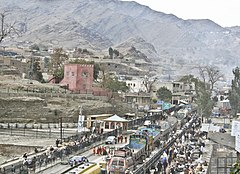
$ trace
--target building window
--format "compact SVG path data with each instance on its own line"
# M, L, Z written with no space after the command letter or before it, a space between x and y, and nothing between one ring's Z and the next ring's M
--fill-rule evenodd
M115 129L115 124L116 123L112 122L111 123L110 129Z
M109 129L109 122L105 122L105 129Z
M88 74L87 72L82 72L82 77L85 78L89 75Z
M74 76L74 72L72 72L72 76Z
M69 72L66 72L66 75L69 76Z

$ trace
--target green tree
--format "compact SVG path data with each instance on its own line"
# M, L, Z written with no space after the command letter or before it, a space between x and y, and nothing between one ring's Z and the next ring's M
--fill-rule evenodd
M215 103L212 99L211 97L214 86L218 80L220 80L223 76L220 72L218 68L213 66L204 66L202 67L198 67L199 72L200 76L200 80L197 81L196 86L197 101L198 107L198 111L202 116L202 120L203 122L203 117L209 118L212 112L213 107Z
M60 82L63 79L64 75L64 64L68 59L68 57L64 52L63 48L56 48L55 50L54 48L53 54L51 56L51 61L49 65L49 70L52 75L53 75L53 80L54 78L56 82Z
M196 95L194 99L198 107L198 112L202 117L202 121L204 116L205 117L209 118L208 117L211 115L212 109L214 105L214 101L211 99L211 95L212 91L210 87L206 81L208 75L204 69L205 68L200 67L199 69L201 78L203 79L202 81L192 75L188 75L184 76L180 79L181 82L188 83L193 83L195 87Z
M240 166L239 162L235 162L237 163L233 164L232 168L230 170L230 174L239 174L240 172Z
M100 65L98 63L94 63L94 80L97 80L99 75L100 69Z
M231 89L229 93L229 99L231 107L231 111L234 117L236 117L237 113L239 113L240 111L240 106L239 108L240 104L240 71L239 67L237 67L233 70L234 78L232 81L232 84Z
M108 51L109 51L109 55L112 60L113 58L113 50L111 46Z
M157 97L165 102L171 102L172 98L172 92L165 87L162 87L158 89L157 92Z
M49 66L50 59L48 57L44 57L44 68L48 68Z
M216 96L214 96L212 100L215 102L218 102L218 97Z
M126 84L126 82L123 82L119 81L115 78L108 78L104 80L102 84L103 84L103 87L109 89L113 92L117 92L120 91L124 92L128 91L129 88L128 87Z
M120 54L118 50L114 49L113 52L115 56L119 56L119 54Z
M198 80L198 79L194 77L194 75L189 74L191 75L186 75L180 78L182 79L178 80L181 82L188 83L192 83L193 81L194 85Z
M39 60L35 60L33 63L33 79L39 81L39 82L43 82L44 80L43 81L43 76L41 70L40 64Z

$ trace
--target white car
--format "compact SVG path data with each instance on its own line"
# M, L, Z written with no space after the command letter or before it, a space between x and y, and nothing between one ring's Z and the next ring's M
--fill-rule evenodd
M106 139L105 143L108 144L115 144L116 142L116 137L114 136L110 136Z
M151 124L151 121L150 120L146 120L144 123L144 126L147 126Z

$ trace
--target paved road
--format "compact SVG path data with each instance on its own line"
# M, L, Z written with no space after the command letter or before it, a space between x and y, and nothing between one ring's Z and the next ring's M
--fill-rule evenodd
M39 174L58 174L63 172L67 170L68 169L70 169L70 166L68 165L61 164L60 162L58 163L57 164L42 171L36 172ZM106 154L105 156L103 155L99 156L97 155L93 155L93 153L92 149L89 150L83 153L81 153L81 155L86 156L90 162L93 162L98 163L105 160L106 158ZM107 149L109 147L121 147L127 144L123 143L120 143L120 144L111 145L107 145ZM65 162L68 160L63 161Z

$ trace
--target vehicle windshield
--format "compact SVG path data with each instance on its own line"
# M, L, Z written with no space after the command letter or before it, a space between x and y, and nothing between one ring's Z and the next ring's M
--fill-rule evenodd
M123 160L119 160L119 164L118 165L120 166L124 166L124 161Z
M119 160L115 159L112 161L112 165L117 165L118 161Z
M84 158L81 156L75 156L70 159L71 160L73 161L74 160L82 160Z
M109 140L112 140L116 137L111 136L111 137L106 138Z

